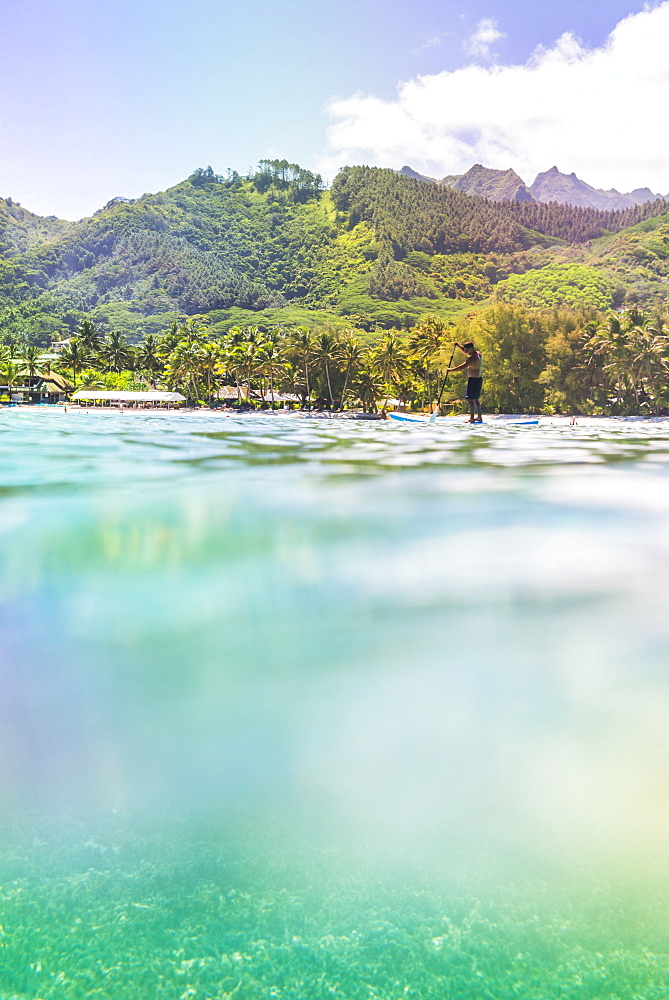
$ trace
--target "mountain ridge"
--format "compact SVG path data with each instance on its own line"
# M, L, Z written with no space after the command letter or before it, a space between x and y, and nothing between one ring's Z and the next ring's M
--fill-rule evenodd
M504 171L487 168L480 164L474 164L466 173L456 179L449 176L442 179L439 183L444 186L451 187L464 193L488 198L495 201L503 201L528 202L533 200L532 194L518 174L510 168Z
M489 198L496 201L534 201L546 203L553 201L561 204L600 210L621 210L648 202L669 197L653 193L648 187L638 188L624 194L613 188L607 190L596 188L577 177L576 173L564 174L555 165L545 172L540 172L529 187L513 169L501 170L476 164L463 174L446 176L440 179L421 174L406 165L400 169L399 174L432 183L454 188L463 192Z
M131 200L116 197L94 215L74 223L36 217L10 200L0 200L0 328L5 336L28 336L41 344L74 329L84 316L134 338L162 331L182 315L207 315L214 328L265 322L301 325L316 321L364 328L409 328L428 312L446 319L492 297L537 302L549 306L589 303L593 309L666 298L669 262L665 237L669 204L651 201L616 212L527 200L493 200L489 188L517 190L520 178L512 171L489 172L480 166L469 176L488 192L485 196L468 194L455 186L379 168L347 167L340 171L328 192L319 177L283 161L263 161L255 172L222 176L200 169L170 189Z

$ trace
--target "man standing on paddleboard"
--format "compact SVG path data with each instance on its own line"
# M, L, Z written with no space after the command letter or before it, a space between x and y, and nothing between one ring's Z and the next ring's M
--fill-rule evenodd
M468 377L466 394L466 398L469 404L470 416L469 423L482 422L482 413L479 399L482 386L482 357L471 341L461 345L456 342L455 346L467 355L467 359L461 365L448 368L448 373L466 369Z

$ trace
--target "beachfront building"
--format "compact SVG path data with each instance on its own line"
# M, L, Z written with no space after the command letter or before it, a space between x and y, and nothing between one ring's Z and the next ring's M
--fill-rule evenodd
M266 392L261 398L263 402L278 405L288 409L293 405L302 403L301 402L303 398L296 394L280 392L275 391L274 393Z
M61 339L52 341L48 350L51 355L58 356L65 348L69 346L74 338L71 337Z
M0 402L24 403L35 404L46 403L51 404L65 402L74 387L70 381L62 375L54 372L46 372L40 375L23 376L21 385L0 384Z
M286 393L277 391L267 392L262 395L258 392L252 392L250 396L246 386L227 386L220 387L216 394L217 398L227 404L240 404L244 405L253 404L269 404L285 408L289 408L294 405L299 405L302 401L302 397L296 394Z
M186 398L178 392L174 392L155 390L137 391L119 390L104 390L93 389L89 390L78 390L71 395L71 402L82 406L146 409L168 409L177 408L186 402Z
M236 386L220 386L216 396L226 404L268 404L285 408L289 408L294 405L301 405L302 397L296 394L275 391L262 394L252 391L250 395L246 386Z
M241 403L247 401L247 391L245 387L226 386L221 386L216 394L217 398L225 403Z

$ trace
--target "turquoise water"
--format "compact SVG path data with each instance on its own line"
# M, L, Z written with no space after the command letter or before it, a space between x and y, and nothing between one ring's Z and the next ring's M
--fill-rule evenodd
M0 670L0 798L4 861L0 862L5 996L400 997L664 997L668 992L669 911L664 892L669 820L669 615L669 421L543 420L535 428L439 421L435 426L275 416L230 417L219 414L114 414L23 409L0 410ZM120 966L120 911L133 926L142 957ZM73 959L71 926L113 928L86 938L85 959Z

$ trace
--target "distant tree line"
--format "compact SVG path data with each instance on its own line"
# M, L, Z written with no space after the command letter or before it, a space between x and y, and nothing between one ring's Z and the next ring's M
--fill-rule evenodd
M193 186L200 187L211 184L220 185L227 188L241 188L243 180L250 182L260 194L264 194L271 188L288 193L290 200L296 203L305 203L311 199L319 197L325 188L321 176L285 160L271 159L261 159L258 164L258 169L244 176L235 171L229 170L226 176L215 174L211 167L197 169L188 179Z
M160 336L149 334L134 346L119 332L102 333L86 318L54 357L31 344L6 337L0 348L0 382L19 387L22 378L55 371L67 374L77 388L126 389L162 388L180 390L193 403L216 403L222 394L243 407L271 407L280 393L296 395L304 408L342 409L354 406L371 413L388 404L428 410L438 396L455 340L472 339L484 357L484 404L487 411L602 414L657 414L669 409L669 326L666 315L630 311L609 315L593 310L532 310L502 302L467 317L458 327L426 314L410 331L378 330L371 335L355 329L340 331L330 326L286 328L235 327L223 335L215 335L203 316L175 322ZM462 404L463 378L451 375L443 399L444 408L457 411Z
M520 225L540 233L561 239L569 243L582 243L592 239L596 239L607 233L615 233L661 214L669 210L669 205L663 198L618 210L600 210L584 207L565 205L555 202L546 203L516 202L504 202L504 208Z

